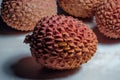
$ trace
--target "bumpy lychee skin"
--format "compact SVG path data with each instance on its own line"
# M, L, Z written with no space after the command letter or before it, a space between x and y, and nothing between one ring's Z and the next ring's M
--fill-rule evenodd
M96 15L96 21L100 32L104 34L106 36L110 38L120 38L120 0L104 0L106 1L102 2L100 6L96 8L95 17Z
M33 35L28 35L25 40L26 43L29 43L31 48L30 49L32 53L32 55L36 58L37 62L38 62L44 66L53 69L63 70L66 69L71 69L78 68L81 64L85 63L93 56L96 51L97 47L97 39L95 35L92 30L89 29L88 26L87 26L80 21L71 17L61 15L57 15L55 16L43 18L41 21L39 21L32 34Z
M33 30L36 24L42 17L49 16L57 14L57 9L56 0L3 0L2 3L1 15L4 21L5 22L10 26L15 29L23 31L28 31Z
M91 17L94 15L93 10L94 12L94 7L95 7L103 0L68 0L70 1L66 0L58 0L58 3L59 5L63 10L71 15L72 15L76 17L86 18Z

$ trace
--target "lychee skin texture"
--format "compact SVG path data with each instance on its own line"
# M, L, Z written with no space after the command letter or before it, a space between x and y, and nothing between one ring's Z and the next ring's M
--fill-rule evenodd
M58 15L55 16L43 18L41 21L40 20L34 30L32 35L28 35L25 40L25 43L29 43L31 48L30 49L32 53L32 55L36 58L37 62L38 62L44 66L48 68L55 69L59 70L70 69L78 68L81 64L85 63L95 54L97 47L97 40L96 36L93 32L93 31L88 28L88 26L87 26L80 21L71 17L68 16Z
M66 12L71 15L76 17L87 18L95 16L94 15L94 7L95 7L103 0L68 0L70 1L66 0L58 0L58 3L61 8Z
M96 15L96 20L98 27L99 31L105 35L106 37L113 38L117 38L115 39L120 38L120 0L104 0L106 1L102 2L100 6L96 8L95 17Z
M36 24L39 20L40 19L43 17L47 16L56 15L57 13L57 9L56 0L3 0L1 8L1 15L4 21L5 22L11 27L18 30L24 31L28 31L33 30Z

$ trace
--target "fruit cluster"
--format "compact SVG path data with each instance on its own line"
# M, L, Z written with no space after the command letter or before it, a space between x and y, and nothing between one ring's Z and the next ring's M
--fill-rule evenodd
M1 16L4 22L5 22L10 26L15 29L23 31L29 31L33 30L33 32L31 35L27 35L24 42L30 44L30 49L33 56L37 61L39 63L46 67L53 69L63 70L66 69L73 69L78 67L82 64L88 62L95 53L97 49L97 45L98 41L96 36L94 32L86 25L81 21L70 16L61 15L57 15L57 4L56 0L4 0L2 1L1 12ZM116 38L114 39L120 38L120 0L68 0L58 0L58 4L64 11L73 16L77 18L77 17L86 18L95 16L97 25L100 32L104 34L107 37L112 38Z
M98 26L99 31L105 35L107 37L112 38L116 38L114 39L120 38L120 0L68 0L70 1L64 0L58 0L58 3L63 10L71 15L76 16L74 17L78 17L85 18L95 16L96 20L96 22Z

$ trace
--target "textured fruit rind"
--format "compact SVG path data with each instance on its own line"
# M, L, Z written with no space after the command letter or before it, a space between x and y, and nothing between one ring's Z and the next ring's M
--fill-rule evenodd
M1 10L1 15L4 21L5 22L11 27L18 30L25 31L33 30L37 22L43 17L47 16L56 15L57 13L57 8L56 1L54 0L3 0L1 7L2 7Z
M70 1L66 0L58 0L58 3L59 5L63 10L71 15L76 16L74 17L79 17L86 18L94 16L94 8L102 1L104 0L68 0Z
M86 62L95 54L97 47L97 39L95 35L92 30L89 29L88 26L87 26L80 21L71 17L60 15L59 16L55 15L57 16L47 17L45 18L40 21L39 22L35 28L32 35L28 35L25 40L26 43L30 43L31 50L32 54L36 59L39 63L49 68L61 70L66 69L71 69L79 67L82 64Z
M120 38L120 0L106 0L100 4L96 9L95 15L97 24L98 26L99 31L105 35L106 36L110 38Z

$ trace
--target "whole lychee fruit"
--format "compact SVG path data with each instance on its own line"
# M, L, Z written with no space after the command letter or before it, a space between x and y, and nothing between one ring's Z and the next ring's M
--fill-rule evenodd
M96 9L95 15L97 24L98 26L99 31L105 35L106 36L110 38L120 38L120 0L104 0Z
M71 15L77 17L85 18L92 17L94 15L93 10L94 12L94 7L95 7L103 0L68 0L70 1L66 0L58 0L58 3L61 8L66 12Z
M68 16L58 15L50 17L46 17L40 20L34 30L32 34L33 35L28 35L25 40L26 43L29 43L31 48L30 49L33 55L37 61L38 62L44 66L49 68L61 70L66 69L71 69L78 68L81 64L85 63L95 54L97 47L97 40L96 36L91 29L87 28L89 27L85 25L85 24L78 20Z
M5 22L10 26L15 29L23 31L28 31L33 30L36 24L39 20L40 19L43 17L47 16L56 15L57 13L57 11L56 0L4 0L2 1L1 10L1 15L4 21Z

